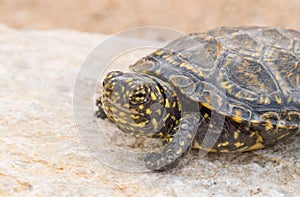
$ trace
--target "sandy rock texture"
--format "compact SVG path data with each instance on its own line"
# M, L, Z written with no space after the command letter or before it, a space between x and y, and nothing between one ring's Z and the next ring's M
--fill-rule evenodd
M293 140L268 149L238 155L210 154L200 159L192 157L185 158L176 169L163 173L142 172L138 173L121 171L109 167L101 162L92 151L79 130L79 124L74 120L73 99L74 85L80 68L92 50L102 42L107 36L95 34L89 34L68 30L44 31L27 31L15 30L0 24L0 152L0 192L1 196L126 196L232 196L300 196L300 137ZM95 82L86 75L86 80L81 81L84 87L95 86ZM93 114L86 113L82 118L95 124ZM99 126L88 131L91 135L99 132ZM82 99L90 103L93 97L86 97ZM100 122L101 128L105 129L107 123ZM101 156L109 158L110 154ZM100 150L103 145L99 144Z

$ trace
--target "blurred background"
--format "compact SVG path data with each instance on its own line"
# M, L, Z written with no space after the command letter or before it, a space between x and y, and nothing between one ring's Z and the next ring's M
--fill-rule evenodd
M180 30L186 33L206 30L218 26L253 25L264 25L286 27L300 30L300 21L299 17L300 5L300 0L187 0L183 1L177 0L153 0L149 1L143 0L64 0L57 1L49 0L0 0L0 22L15 28L30 29L74 29L88 32L105 33L109 34L118 32L132 27L150 25L161 26L173 28Z

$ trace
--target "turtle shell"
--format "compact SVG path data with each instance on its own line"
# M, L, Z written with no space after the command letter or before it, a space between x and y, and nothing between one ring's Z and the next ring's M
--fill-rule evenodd
M170 83L177 88L188 98L208 108L233 119L237 122L247 121L254 124L258 123L266 122L272 125L284 125L285 127L296 124L299 128L300 114L300 33L296 31L278 28L260 27L223 27L203 33L194 33L180 38L172 42L165 47L140 60L129 68L133 71L144 73L155 76Z

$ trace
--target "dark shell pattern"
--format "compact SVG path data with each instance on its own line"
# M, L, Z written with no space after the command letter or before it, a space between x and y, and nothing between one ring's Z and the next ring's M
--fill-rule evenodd
M292 30L264 27L222 27L203 33L193 33L173 41L165 47L144 58L130 67L132 71L153 75L169 82L176 87L188 98L199 103L207 108L225 116L227 122L246 123L250 127L260 131L279 132L278 136L271 135L279 139L295 134L299 130L300 114L300 33ZM268 137L263 135L264 139Z

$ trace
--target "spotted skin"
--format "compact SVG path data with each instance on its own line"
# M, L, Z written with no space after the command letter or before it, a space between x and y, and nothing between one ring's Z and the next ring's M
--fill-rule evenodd
M162 139L166 144L162 153L149 153L145 159L145 165L152 170L164 170L174 167L190 148L213 152L242 152L255 150L274 145L300 133L300 33L293 30L265 27L223 27L202 33L193 33L173 41L165 47L141 59L129 67L134 73L123 73L116 71L109 73L103 83L104 93L97 103L99 109L96 115L102 118L108 117L112 121L124 132L137 136L143 135ZM221 131L218 131L218 125L222 122ZM190 109L185 107L193 105Z
M173 136L172 141L167 144L166 145L161 153L155 152L148 153L145 158L145 164L148 169L155 170L166 170L176 166L180 159L185 155L192 144L197 133L199 126L204 119L202 118L201 114L194 112L191 113L183 114L183 116L180 120L177 130L176 134Z
M117 71L113 71L107 75L103 83L104 91L103 96L101 99L102 106L98 105L99 110L95 113L101 118L105 118L106 116L113 122L123 131L126 133L137 136L147 136L157 138L162 138L166 141L169 141L174 132L173 128L179 123L180 115L180 105L175 92L169 84L162 81L161 80L144 75L139 75L131 73L124 73ZM103 113L104 111L106 115L104 117Z

